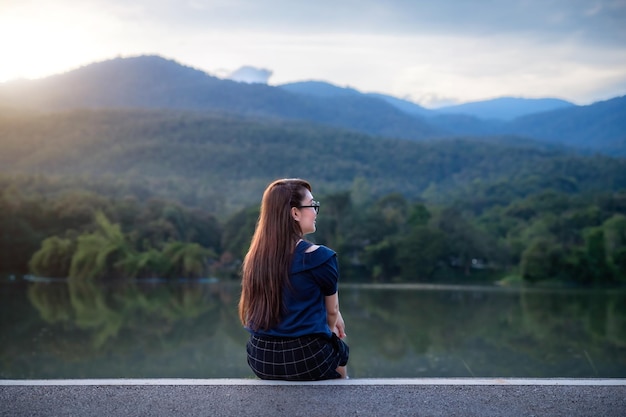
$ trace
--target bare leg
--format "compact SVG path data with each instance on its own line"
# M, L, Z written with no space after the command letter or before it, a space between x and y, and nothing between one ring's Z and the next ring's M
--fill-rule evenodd
M342 379L348 379L347 372L347 367L345 366L340 366L336 368L336 371L340 374Z

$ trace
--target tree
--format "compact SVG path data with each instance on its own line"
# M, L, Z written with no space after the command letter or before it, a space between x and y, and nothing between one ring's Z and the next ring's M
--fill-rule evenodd
M44 240L40 248L32 257L29 263L29 270L36 275L48 277L68 277L70 270L73 255L76 248L76 243L70 239L54 236Z
M408 203L405 197L399 193L391 193L377 200L374 205L373 208L379 217L387 227L387 234L393 234L397 233L399 229L403 228L406 224L409 210Z
M430 212L423 203L416 203L410 207L408 216L407 221L408 226L413 227L419 226L423 226L427 224L432 216Z
M85 278L100 278L109 275L117 276L125 275L122 266L127 258L133 251L121 230L120 226L112 224L102 212L97 212L95 218L97 226L97 230L93 233L85 234L78 237L77 247L72 259L70 270L70 277Z
M165 257L163 253L155 249L151 248L146 251L138 253L131 253L118 263L119 267L124 271L124 275L135 278L151 278L165 275L171 269L171 262Z
M243 259L249 247L259 215L259 207L255 206L239 210L226 220L222 230L222 237L221 246L225 252L231 253L236 258Z
M433 223L435 227L441 231L446 237L446 245L451 265L462 268L466 276L469 275L474 260L487 260L489 257L489 237L469 220L465 218L461 212L453 208L445 208L438 213Z
M563 256L562 249L552 241L546 238L535 238L522 254L520 265L521 274L524 279L530 282L535 282L553 278L558 275L561 269L561 260Z
M586 229L585 228L584 235L586 251L586 255L588 262L589 273L592 283L604 283L612 281L612 273L607 262L607 256L605 235L602 227L595 227Z
M195 278L200 277L207 272L208 260L215 260L218 256L211 250L203 247L195 243L177 242L172 242L165 247L162 254L167 258L170 264L170 268L167 272L168 276L175 277Z
M626 216L619 214L615 214L603 223L602 227L604 232L605 242L605 248L607 259L615 277L620 280L626 281Z
M412 229L410 233L398 242L397 251L397 260L400 270L400 274L403 280L410 281L424 281L432 277L435 271L444 260L447 254L446 236L440 230L434 229L424 226L419 226Z
M366 246L364 250L363 259L364 263L371 272L371 277L376 281L389 281L399 275L400 269L398 265L396 257L398 246L392 238L389 238L375 244Z
M315 235L316 240L334 248L339 248L348 238L344 232L349 232L350 228L353 223L351 219L355 213L353 213L353 205L351 193L346 191L325 195L321 202L320 214L318 215L317 222L318 226ZM365 191L357 193L364 202L362 206L358 206L361 211L368 206L369 194L364 195ZM358 183L364 186L360 180Z

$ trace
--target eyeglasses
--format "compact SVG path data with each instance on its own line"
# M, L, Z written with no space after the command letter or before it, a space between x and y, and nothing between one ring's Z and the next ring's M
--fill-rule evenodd
M316 201L312 201L311 204L312 205L305 205L297 206L297 208L314 208L314 209L317 215L319 213L320 203Z

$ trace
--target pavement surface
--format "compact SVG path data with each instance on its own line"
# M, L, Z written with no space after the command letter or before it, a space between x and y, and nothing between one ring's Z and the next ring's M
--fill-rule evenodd
M357 379L298 383L261 381L252 379L221 379L201 380L179 379L109 380L0 380L0 416L269 416L274 417L293 416L500 416L626 416L626 379L464 379L429 378L425 379Z

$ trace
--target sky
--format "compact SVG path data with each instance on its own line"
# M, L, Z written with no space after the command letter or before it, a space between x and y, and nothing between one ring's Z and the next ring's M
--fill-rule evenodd
M432 108L499 97L558 98L584 105L626 94L626 0L288 0L0 0L0 83L22 78L40 78L69 71L91 63L121 57L155 54L223 78L245 66L256 68L259 76L271 85L310 80L325 81L341 87L392 95Z

